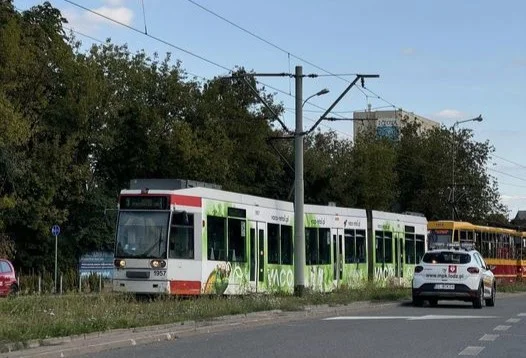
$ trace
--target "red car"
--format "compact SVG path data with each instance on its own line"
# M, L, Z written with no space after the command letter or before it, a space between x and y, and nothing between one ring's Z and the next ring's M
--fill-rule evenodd
M11 294L15 294L18 290L18 286L16 277L14 267L10 261L5 259L0 259L0 296L7 296Z

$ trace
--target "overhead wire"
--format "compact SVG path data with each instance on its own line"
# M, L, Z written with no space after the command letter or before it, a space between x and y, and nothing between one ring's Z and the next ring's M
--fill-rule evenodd
M338 78L348 83L352 82L343 76L358 75L357 73L343 74L338 74L334 73L299 56L281 47L270 41L239 25L219 14L208 8L200 4L193 0L186 0L190 3L194 5L216 17L228 23L238 29L263 42L288 55L308 64L313 67L322 71L326 73L326 75L318 75L318 77L325 76L329 76ZM365 93L357 86L355 87L365 95Z
M169 46L196 58L225 70L233 74L233 70L216 62L176 45L161 38L147 33L146 29L143 31L135 27L129 25L91 9L86 7L71 0L63 0L72 5L108 20L126 28ZM244 29L225 18L212 12L215 16L219 16L222 20L226 21L261 40L272 45L270 42L255 34L249 31ZM314 67L318 68L327 73L333 76L344 79L345 81L350 82L339 75L331 73L331 72L313 64L290 53L291 57L292 56L312 65ZM260 83L279 92L292 97L292 94L276 88L262 82L258 81ZM273 46L289 54L287 51L273 44ZM307 104L319 108L323 108L309 102L308 101ZM207 9L192 1L189 1L205 10ZM334 129L329 126L324 126L334 130ZM349 133L345 135L352 137Z
M499 159L509 163L512 164L513 164L524 169L526 169L526 165L521 164L507 159L493 153L492 156Z

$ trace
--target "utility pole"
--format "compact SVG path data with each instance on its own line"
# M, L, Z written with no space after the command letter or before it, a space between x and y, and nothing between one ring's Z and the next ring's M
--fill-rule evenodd
M246 79L246 77L251 76L282 77L286 76L295 78L295 128L293 135L285 138L294 138L294 150L295 160L294 167L295 175L294 184L295 184L294 193L294 294L298 296L302 296L305 288L305 271L306 259L305 236L304 213L304 163L303 158L304 146L303 137L311 133L327 116L331 111L354 85L360 80L363 87L365 78L378 78L380 75L372 74L356 74L356 77L342 93L309 130L303 132L303 113L302 109L304 104L303 97L303 77L315 78L318 75L312 74L304 75L302 66L295 66L295 75L284 73L246 73L229 77L227 78L236 78L243 77L247 85L264 105L269 109L273 116L282 126L285 132L290 135L292 133L272 109L259 94L259 92ZM324 89L314 95L320 95L328 93L330 90ZM346 118L342 118L338 120L353 120ZM333 117L329 120L336 120ZM313 96L309 96L306 101Z
M303 136L312 132L327 116L330 112L337 104L356 83L361 80L363 86L364 78L378 78L380 75L366 75L358 74L356 77L342 93L322 115L308 131L303 131L303 115L302 111L303 103L303 93L302 88L304 75L303 75L301 66L296 66L295 71L295 124L294 141L295 145L294 149L295 155L295 185L294 208L294 294L302 297L305 285L305 279L304 270L306 263L305 234L304 217L304 169L303 156L304 152L303 143ZM320 93L326 92L321 90Z
M304 267L306 262L305 251L304 206L304 183L303 146L303 115L302 111L303 103L303 90L302 92L303 79L302 66L295 66L295 123L294 142L295 164L294 162L295 174L294 205L294 294L302 297L305 285Z

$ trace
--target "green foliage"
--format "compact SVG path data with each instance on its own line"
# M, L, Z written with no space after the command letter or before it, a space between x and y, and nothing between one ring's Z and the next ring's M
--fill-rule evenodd
M0 258L6 258L10 260L13 260L16 251L14 241L9 238L8 235L0 233Z
M47 2L18 14L10 1L0 2L0 168L0 235L13 241L0 241L0 254L14 258L16 267L24 272L33 267L51 272L54 265L54 239L50 233L52 224L60 224L62 229L58 242L59 271L68 273L63 277L69 290L79 283L70 270L76 270L79 257L88 251L112 250L114 238L116 197L132 178L184 178L220 184L224 189L292 201L294 151L292 139L285 139L269 142L269 138L287 136L272 113L282 114L284 107L243 68L238 68L229 79L218 77L202 82L188 76L179 61L172 61L171 56L147 55L143 50L132 54L128 47L106 42L82 53L79 41L64 32L62 14ZM364 137L352 142L339 138L334 132L324 133L318 130L305 137L305 202L325 205L331 201L343 206L399 211L420 211L430 219L447 219L451 212L451 158L455 152L457 181L455 203L461 219L490 223L504 218L505 208L501 205L495 179L487 174L486 165L493 149L490 144L474 142L471 131L451 131L442 128L423 133L417 125L407 124L397 142ZM263 99L272 110L262 104L259 98Z

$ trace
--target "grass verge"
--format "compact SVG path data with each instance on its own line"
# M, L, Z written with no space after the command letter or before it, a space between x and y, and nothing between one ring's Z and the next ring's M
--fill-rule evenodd
M340 289L330 294L306 293L301 297L283 294L269 295L254 295L234 297L201 297L194 299L181 299L160 297L155 299L137 299L133 296L117 294L84 295L76 294L57 296L24 296L0 300L0 343L8 343L82 334L113 329L126 328L190 321L200 321L228 315L270 310L299 311L310 305L340 305L358 301L395 300L410 297L410 290L406 288L380 288L369 286L359 289Z

